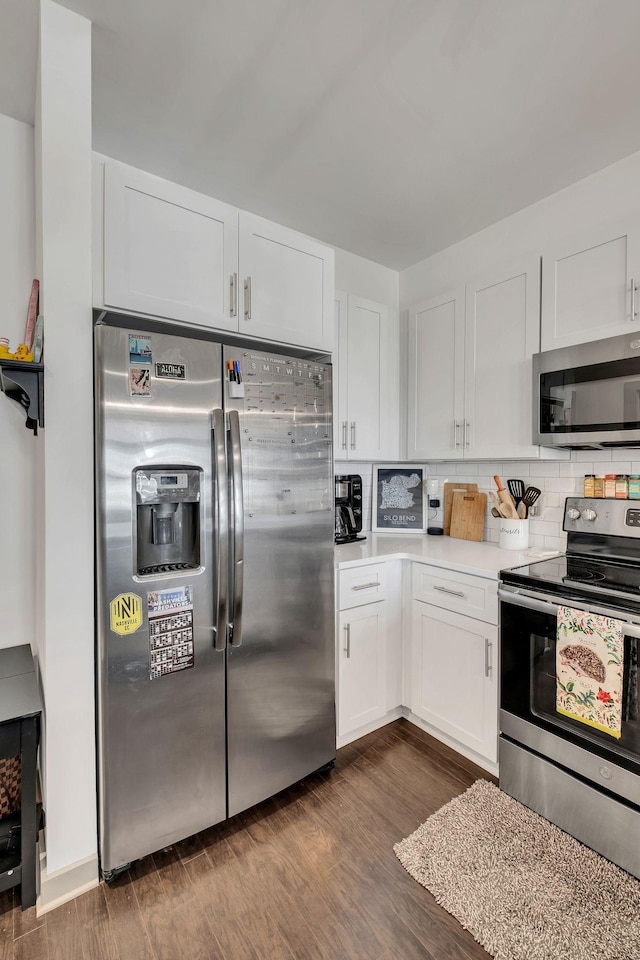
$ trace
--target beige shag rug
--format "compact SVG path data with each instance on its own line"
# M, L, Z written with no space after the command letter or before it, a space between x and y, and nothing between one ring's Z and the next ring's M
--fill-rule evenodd
M433 894L437 902L456 918L496 960L543 960L596 958L600 960L640 960L640 882L589 849L488 782L479 779L471 788L436 812L410 836L395 846L395 853L409 874ZM629 843L640 843L638 836L629 838Z

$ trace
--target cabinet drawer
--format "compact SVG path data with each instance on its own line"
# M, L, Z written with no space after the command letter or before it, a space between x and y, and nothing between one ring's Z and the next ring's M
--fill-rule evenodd
M338 595L339 609L344 610L380 600L387 599L388 593L388 569L386 563L378 563L340 570L338 578Z
M425 564L414 563L412 574L412 597L427 603L491 623L498 624L497 582Z

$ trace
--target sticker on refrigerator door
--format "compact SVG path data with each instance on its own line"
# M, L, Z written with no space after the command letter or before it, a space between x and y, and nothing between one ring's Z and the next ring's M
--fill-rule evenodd
M110 602L110 627L113 632L120 635L126 635L134 633L142 625L142 599L134 594L128 593L119 595Z
M147 397L151 396L151 391L150 368L135 368L131 367L129 370L129 392L130 396L135 397L139 396L143 397Z
M129 365L152 364L152 354L151 337L129 334L128 340L129 342Z
M186 369L185 365L180 363L156 362L155 365L155 374L158 379L186 380Z
M193 589L191 585L187 585L147 593L147 608L149 623L149 675L151 680L190 668L194 666L193 619Z

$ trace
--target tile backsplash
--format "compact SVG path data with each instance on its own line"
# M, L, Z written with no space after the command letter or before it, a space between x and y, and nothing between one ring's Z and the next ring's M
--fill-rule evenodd
M565 498L570 495L582 495L584 474L629 473L640 473L639 449L617 448L609 451L572 451L570 461L463 461L426 463L427 477L438 479L438 497L442 503L443 483L450 481L477 483L479 491L488 493L496 488L492 476L499 475L505 485L508 478L520 478L527 485L537 486L542 492L530 518L530 546L542 549L565 550L566 536L562 529L562 524ZM356 473L363 478L363 529L371 530L372 480L372 464L367 462L355 462L335 461L335 473ZM491 504L488 499L484 531L484 541L498 542L499 520L490 515ZM442 507L436 511L428 510L428 525L442 526Z

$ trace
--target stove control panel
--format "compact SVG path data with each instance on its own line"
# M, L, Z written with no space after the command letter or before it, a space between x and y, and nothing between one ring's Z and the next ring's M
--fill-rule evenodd
M566 499L563 528L567 533L581 533L596 534L600 536L616 536L640 538L640 507L631 507L628 500L596 499L577 497L570 497Z

